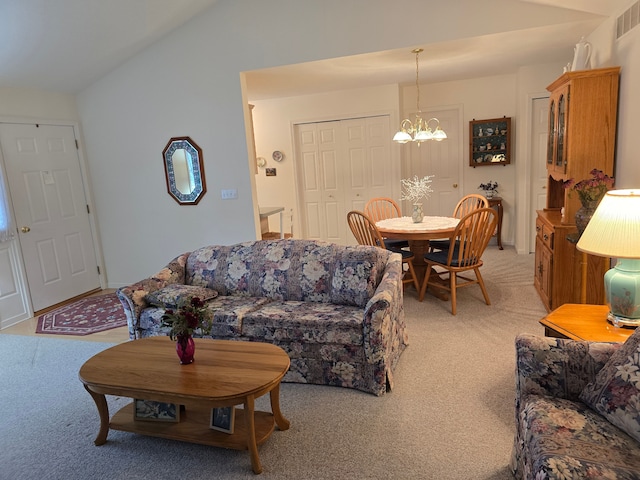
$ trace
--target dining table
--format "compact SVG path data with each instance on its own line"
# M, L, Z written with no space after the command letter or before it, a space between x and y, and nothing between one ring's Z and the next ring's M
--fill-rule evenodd
M402 216L404 217L386 218L375 223L381 235L385 238L402 238L408 241L410 250L415 256L413 263L416 274L421 283L423 279L426 271L426 264L424 261L424 254L428 252L429 248L429 241L439 239L451 239L459 222L459 218L443 216L424 216L421 222L414 222L413 217ZM448 296L444 290L437 289L429 291L441 300L448 300Z

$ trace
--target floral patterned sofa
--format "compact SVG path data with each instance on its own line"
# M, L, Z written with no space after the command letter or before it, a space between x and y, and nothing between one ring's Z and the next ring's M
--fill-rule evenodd
M401 255L375 247L347 246L309 240L288 239L254 241L228 246L209 246L180 255L153 276L116 291L127 316L130 339L167 334L160 323L164 308L170 308L172 303L152 304L157 296L168 289L198 288L218 294L206 302L208 312L212 315L214 324L211 334L212 338L270 342L283 348L291 358L291 367L283 381L348 387L380 395L393 387L393 371L407 342L403 303Z
M575 341L524 334L516 338L516 431L511 464L514 476L519 479L545 480L596 479L623 480L640 479L640 328L624 344Z

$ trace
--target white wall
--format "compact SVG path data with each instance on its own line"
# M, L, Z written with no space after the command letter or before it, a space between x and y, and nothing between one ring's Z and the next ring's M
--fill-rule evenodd
M76 106L76 101L74 95L56 93L24 88L6 88L0 88L0 117L11 117L24 119L29 118L36 120L41 120L45 119L78 121L78 114Z
M615 39L615 19L611 18L587 39L594 45L592 60L592 65L595 59L595 66L606 66L621 65L620 96L618 115L618 127L615 178L615 188L640 188L640 137L637 132L640 124L640 90L638 86L640 79L640 26L637 26L617 41Z
M267 167L275 167L277 175L273 177L267 177L264 168L260 168L255 178L259 206L285 206L285 231L290 232L289 211L293 210L294 233L297 237L301 231L300 216L297 210L294 169L294 124L350 118L355 116L390 115L391 125L398 124L398 86L393 85L319 94L258 101L252 102L255 106L253 113L257 155L267 159ZM270 231L280 231L277 215L269 218ZM272 159L273 150L281 150L285 155L285 160L279 163ZM398 165L398 173L400 163L399 150L394 148L389 161Z
M432 42L499 32L504 29L534 27L548 19L550 7L506 0L494 0L490 10L480 1L440 2L437 15L406 15L424 9L423 0L405 0L401 9L387 0L268 0L220 0L215 6L102 79L78 96L78 109L84 129L103 244L109 287L123 286L155 272L174 256L202 245L256 239L255 178L250 167L244 126L246 103L239 76L243 71L341 56L422 45ZM203 150L208 192L197 206L179 206L166 192L161 153L170 136L190 135ZM482 94L498 100L511 96L507 104L475 105L465 110L465 117L486 117L490 111L504 116L517 114L514 84L502 93L490 81ZM453 86L436 87L438 103L453 100ZM466 179L465 188L470 190L487 177L478 170ZM221 201L220 189L238 188L238 200ZM558 22L574 14L570 11L551 9ZM499 182L513 166L492 174ZM509 226L507 235L513 236L513 227Z

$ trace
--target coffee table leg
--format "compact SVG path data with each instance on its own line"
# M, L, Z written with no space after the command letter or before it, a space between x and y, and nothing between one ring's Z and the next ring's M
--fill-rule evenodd
M96 393L92 391L85 385L84 386L93 399L97 407L100 419L100 429L98 434L94 441L94 445L101 445L107 442L106 441L109 429L109 413L105 395Z
M280 408L279 400L280 396L280 382L270 393L270 399L272 412L274 416L275 421L279 428L279 429L283 431L289 429L290 423L282 414Z
M245 398L244 407L244 413L247 432L247 446L250 454L252 467L254 473L259 475L262 471L261 464L258 453L256 440L254 415L255 407L255 400L253 396L250 396Z

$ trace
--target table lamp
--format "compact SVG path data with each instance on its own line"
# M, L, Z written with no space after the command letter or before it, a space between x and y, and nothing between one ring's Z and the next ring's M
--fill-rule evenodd
M606 193L577 243L577 249L592 255L616 258L616 266L605 273L604 280L606 302L610 310L608 320L616 326L640 327L640 190L629 190L611 190Z

